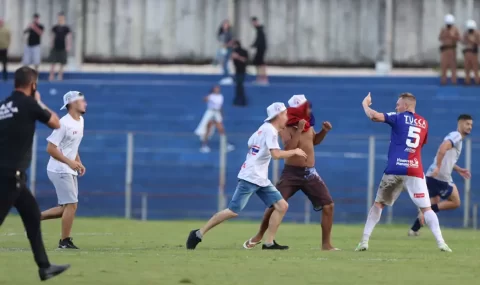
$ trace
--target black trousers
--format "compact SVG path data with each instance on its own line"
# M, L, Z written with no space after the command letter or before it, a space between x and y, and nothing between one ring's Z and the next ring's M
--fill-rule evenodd
M8 74L7 71L7 49L0 49L0 60L2 64L3 68L3 80L6 81L7 79Z
M236 89L235 96L233 104L237 106L246 106L247 104L247 99L245 95L244 84L246 74L244 73L236 73L235 76Z
M34 256L35 261L39 268L46 268L50 266L49 262L43 242L40 224L40 211L36 201L26 185L26 177L25 173L19 171L5 170L0 170L0 226L1 226L12 207L15 207L20 215L27 233Z

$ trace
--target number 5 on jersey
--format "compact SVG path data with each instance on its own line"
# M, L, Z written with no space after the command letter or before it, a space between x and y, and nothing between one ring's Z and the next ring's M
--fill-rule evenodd
M420 140L420 135L421 129L418 127L410 126L409 129L406 141L406 145L411 148L416 148L419 146Z

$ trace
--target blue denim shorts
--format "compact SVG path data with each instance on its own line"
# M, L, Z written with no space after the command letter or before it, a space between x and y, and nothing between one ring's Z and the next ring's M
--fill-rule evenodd
M235 192L228 206L228 207L232 212L237 213L241 212L247 204L251 196L256 193L258 197L262 200L267 207L270 207L277 202L283 199L282 195L280 193L272 184L268 186L264 187L259 186L241 179L239 179Z

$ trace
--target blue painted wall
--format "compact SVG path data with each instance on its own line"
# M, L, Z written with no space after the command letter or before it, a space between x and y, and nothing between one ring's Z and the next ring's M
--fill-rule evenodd
M79 215L94 215L123 216L126 154L126 131L135 132L133 203L135 217L140 215L140 193L148 193L149 218L206 218L216 210L218 185L218 137L213 138L211 154L198 153L200 142L193 132L204 111L202 98L217 80L218 76L133 74L67 74L67 81L54 83L40 82L39 89L45 102L54 109L62 105L61 97L67 90L79 90L86 94L88 102L88 112L85 116L86 133L80 149L82 159L87 168L87 175L80 179L80 196ZM245 157L247 138L261 123L265 116L265 107L274 101L286 101L294 94L305 94L311 102L318 122L329 119L334 128L321 146L317 146L317 169L327 183L336 202L336 220L340 222L363 222L366 210L368 135L377 135L375 177L378 182L381 177L388 145L389 126L373 123L366 119L360 104L366 93L372 92L374 108L380 111L394 111L396 98L400 92L411 92L417 96L417 111L430 122L429 143L423 151L423 166L428 167L443 136L456 128L456 118L461 112L475 115L480 105L480 89L472 87L439 87L437 78L379 77L292 77L271 77L271 86L265 87L248 84L246 90L250 106L242 108L232 106L233 87L223 87L222 91L226 99L225 110L225 123L230 140L238 149L228 154L227 184L226 191L231 195L235 189L237 172ZM46 143L45 139L49 132L45 127L39 126L37 194L42 209L56 204L55 192L45 173L48 156L45 151ZM415 209L405 193L394 206L394 221L410 221L415 215ZM477 175L480 171L479 140L474 140L478 132L473 130L472 194L474 201L479 202L476 192L478 185ZM304 196L298 193L290 202L291 206L287 219L303 222ZM245 211L247 218L259 217L263 211L262 203L255 197ZM442 222L451 225L459 225L464 212L458 210L441 216ZM0 84L1 97L6 97L12 82ZM463 196L463 181L457 174L454 178ZM463 165L465 159L463 154L458 164ZM312 219L317 220L318 215L312 212Z

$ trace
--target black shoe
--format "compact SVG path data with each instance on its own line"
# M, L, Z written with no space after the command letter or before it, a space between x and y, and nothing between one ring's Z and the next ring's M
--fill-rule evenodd
M199 243L202 241L201 239L197 237L196 233L198 230L198 229L196 230L192 230L189 235L186 244L186 248L189 250L194 250L198 244Z
M39 275L41 280L44 281L45 281L54 277L62 273L68 269L69 267L70 269L70 265L57 265L51 264L50 267L46 268L43 268L39 269Z
M61 249L79 249L78 247L73 244L73 239L69 237L69 238L64 239L59 241L59 245L58 248Z
M274 245L268 246L264 244L262 246L262 250L288 250L289 248L289 246L285 246L279 245L274 239L273 244Z

